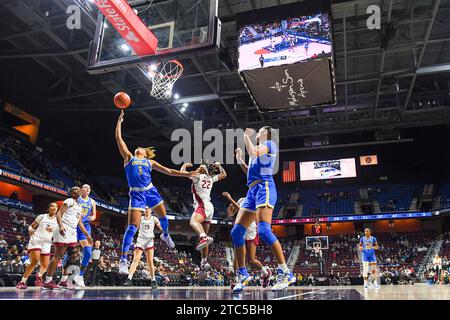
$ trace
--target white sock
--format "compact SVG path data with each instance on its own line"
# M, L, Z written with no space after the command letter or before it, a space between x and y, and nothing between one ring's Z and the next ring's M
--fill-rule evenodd
M282 264L278 264L278 268L280 269L285 273L289 273L289 270L286 264L286 263Z
M207 236L206 233L200 233L200 236L199 234L200 239L203 238Z
M151 278L152 281L156 281L156 278L154 277Z
M51 282L52 281L52 277L47 276L44 282L47 283Z
M364 284L367 284L367 279L364 279Z
M261 273L263 276L267 276L268 274L268 272L266 268L268 267L263 266L262 270L261 268Z
M129 280L132 280L133 275L129 274L128 277Z
M206 263L207 262L207 258L202 258L201 261L201 263Z
M61 278L61 280L62 282L67 281L68 277L67 275L63 275Z
M22 283L26 283L28 278L22 277L21 281Z

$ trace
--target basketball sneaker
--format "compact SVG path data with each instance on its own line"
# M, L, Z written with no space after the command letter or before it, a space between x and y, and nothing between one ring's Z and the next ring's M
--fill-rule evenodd
M273 286L271 290L274 291L280 291L286 289L289 285L288 274L286 274L280 269L278 269L277 272L277 278L276 282Z
M366 281L364 284L364 289L368 289L369 287L368 283Z
M172 239L170 235L164 236L163 232L162 234L161 232L160 239L165 242L167 246L171 249L174 249L175 248L175 244Z
M60 281L58 284L58 286L62 289L69 290L73 290L75 289L73 285L70 282L66 281Z
M380 289L380 285L379 284L375 282L374 284L373 282L373 288L376 289Z
M260 279L260 283L263 288L265 288L270 284L270 280L272 273L272 271L268 268L266 268L266 275L261 274Z
M129 271L128 272L129 264L127 259L121 259L119 263L119 274L124 275L128 275Z
M211 245L209 244L213 243L213 238L208 236L204 237L202 237L199 241L199 242L196 247L196 250L199 251L200 251L208 245Z
M21 280L18 284L17 282L16 288L19 289L27 289L27 285L23 282Z
M62 288L57 284L52 281L46 283L44 282L42 283L41 290L61 290Z
M296 278L292 273L293 272L289 272L287 275L289 286L295 283L296 283L297 279Z
M35 284L36 287L41 287L43 282L42 277L38 275L36 275Z
M127 286L129 287L134 286L133 283L132 279L129 279L129 278L124 282L123 286Z
M75 284L79 287L85 287L84 278L84 277L78 274L78 275L75 276L74 279Z
M150 285L151 285L152 290L156 290L158 287L157 282L154 280L152 280Z
M239 274L237 278L237 280L232 290L233 293L240 293L248 284L252 279L252 278L248 273L247 275Z
M207 262L201 263L201 267L200 265L202 271L207 271L211 269L211 267L209 263Z

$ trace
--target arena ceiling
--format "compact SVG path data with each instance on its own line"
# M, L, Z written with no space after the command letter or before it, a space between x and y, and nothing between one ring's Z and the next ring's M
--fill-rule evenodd
M127 131L127 138L138 141L162 136L169 140L172 129L192 126L192 120L204 120L203 127L228 128L268 125L281 129L284 137L310 136L365 131L387 130L450 123L450 27L448 20L450 13L450 0L436 0L332 1L337 89L337 105L266 114L260 114L253 105L236 71L230 70L229 65L219 59L218 54L182 60L186 71L174 88L181 98L169 104L162 104L149 95L149 84L139 69L132 69L101 75L89 75L86 70L89 43L94 35L97 11L88 0L2 0L0 6L0 59L28 59L45 68L53 77L47 111L59 115L71 112L86 112L100 118L104 113L118 112L112 105L112 95L121 90L131 93L135 104L127 113L131 129ZM222 44L231 60L237 60L237 35L234 15L239 12L293 2L288 0L219 0L219 17L222 22ZM74 2L82 6L82 30L69 31L66 27L66 8ZM377 3L382 9L382 31L367 30L367 6ZM187 110L182 113L180 106L185 102L189 103Z

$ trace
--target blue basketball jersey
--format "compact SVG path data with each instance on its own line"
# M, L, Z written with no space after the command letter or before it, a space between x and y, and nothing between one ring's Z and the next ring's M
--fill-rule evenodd
M374 244L377 242L376 238L372 236L368 239L367 240L366 236L362 236L364 237L361 237L360 242L362 245L363 249L363 253L367 255L370 255L375 253L375 251L373 248Z
M258 180L265 181L269 181L273 182L273 171L275 164L277 153L278 152L276 144L273 141L269 140L261 144L268 147L268 153L257 157L250 157L248 166L247 179L247 185L251 185L252 183Z
M143 188L148 187L152 183L151 176L151 172L152 170L150 160L146 159L139 159L133 156L129 162L125 166L125 171L129 187L132 188Z
M88 217L91 215L93 207L93 203L91 198L89 197L86 199L84 199L80 196L79 195L78 202L82 208L82 221L84 224L89 223Z

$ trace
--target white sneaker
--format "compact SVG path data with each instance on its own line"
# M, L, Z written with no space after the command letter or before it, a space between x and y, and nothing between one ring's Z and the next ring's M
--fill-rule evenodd
M364 289L368 289L369 287L368 283L364 283Z
M203 263L201 263L201 270L203 271L207 271L211 269L211 267L209 263L207 262Z
M162 233L161 232L160 239L165 242L167 246L171 249L174 249L175 247L175 245L170 235L167 235L167 237Z
M380 286L376 283L373 284L374 289L380 289Z
M274 291L280 291L286 289L289 285L288 275L284 273L281 269L278 269L277 274L277 280L275 284L273 286L271 290Z
M84 277L78 274L78 275L75 276L74 279L75 284L79 287L85 287L84 278Z
M253 278L249 275L238 275L237 278L236 282L232 289L232 292L235 293L240 293L248 284L252 279Z
M129 265L128 261L125 259L121 259L119 263L119 274L124 275L128 275L129 271L128 272Z

